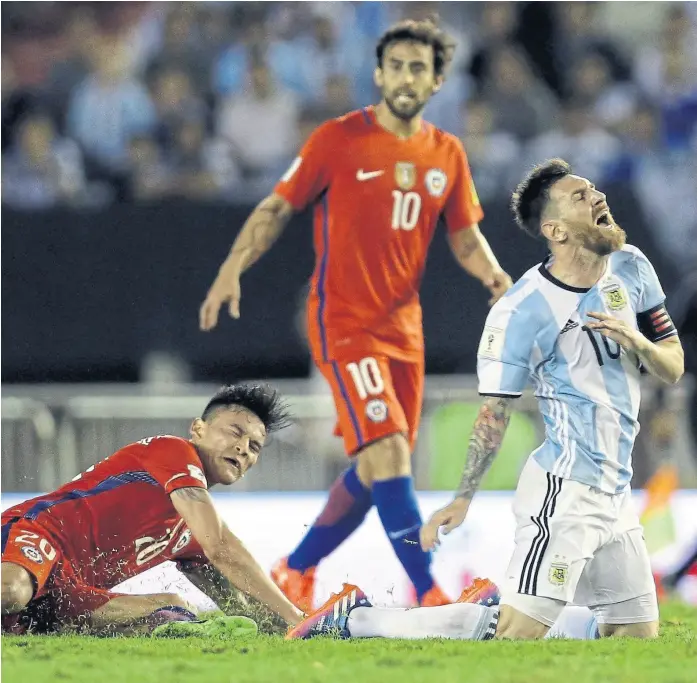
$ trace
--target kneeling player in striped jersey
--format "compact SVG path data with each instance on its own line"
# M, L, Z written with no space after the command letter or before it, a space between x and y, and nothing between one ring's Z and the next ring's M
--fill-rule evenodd
M513 211L521 228L546 240L552 254L541 264L531 269L491 308L478 351L479 392L485 397L475 422L462 484L452 503L436 513L420 532L424 550L437 546L440 527L447 533L463 523L475 492L502 442L514 402L531 379L545 425L545 441L530 457L520 477L513 506L516 519L515 547L502 588L500 612L481 605L455 605L393 615L392 622L404 625L401 637L409 637L410 623L430 623L430 635L437 635L436 610L447 620L455 618L470 638L536 639L544 637L568 604L588 606L597 620L600 636L621 635L648 638L658 634L658 611L654 581L639 519L631 500L631 452L638 429L641 370L669 383L677 383L684 371L684 353L665 303L665 297L654 269L642 252L625 244L625 234L612 217L604 196L589 180L573 175L567 163L555 159L535 168L519 186L513 198ZM379 615L368 610L352 614L376 621ZM306 632L312 617L294 630Z

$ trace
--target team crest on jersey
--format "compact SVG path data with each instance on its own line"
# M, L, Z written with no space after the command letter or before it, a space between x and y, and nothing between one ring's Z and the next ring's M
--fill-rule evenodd
M623 309L628 304L623 291L619 285L615 284L611 284L602 289L602 291L608 306L611 310L616 311Z
M373 399L366 404L366 415L372 422L381 423L385 421L387 417L388 411L387 405L383 399Z
M176 554L184 548L191 542L192 536L191 531L187 528L182 534L174 546L172 550L172 554Z
M432 197L440 197L444 192L447 185L447 176L444 171L438 168L433 168L428 170L425 177L425 183L427 190Z
M548 577L550 583L555 586L561 587L566 583L568 576L568 563L564 562L553 562L550 566Z
M30 546L24 546L20 548L20 549L23 554L31 561L38 564L43 564L43 557L41 553L37 548Z
M412 189L416 183L416 169L414 164L410 162L398 162L395 166L395 181L399 188L406 191Z

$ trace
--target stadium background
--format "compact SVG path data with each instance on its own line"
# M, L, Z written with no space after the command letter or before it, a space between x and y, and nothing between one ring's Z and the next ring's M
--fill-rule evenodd
M526 167L549 156L562 156L602 188L630 240L650 256L667 291L669 307L694 337L697 256L697 3L183 2L179 3L7 2L2 11L2 221L3 227L2 488L4 497L51 489L127 442L157 433L183 434L216 385L240 380L269 379L290 397L298 425L272 442L256 471L235 487L256 510L281 509L272 491L324 491L344 465L341 444L330 435L334 414L324 382L313 373L303 334L302 307L313 260L309 216L297 215L273 250L243 278L242 320L225 319L214 333L199 333L196 313L215 272L251 207L272 187L311 130L322 121L377 100L372 81L375 39L393 19L439 14L443 27L458 44L445 86L425 111L428 119L463 139L486 215L482 228L513 279L544 256L544 247L516 231L507 208L510 192ZM456 267L441 233L434 241L422 290L429 376L423 426L414 460L418 489L448 490L458 482L467 435L476 411L475 352L487 308L485 291ZM689 426L697 422L689 377L678 388L662 391L647 379L636 461L636 486L651 482L656 548L672 552L697 529L685 525L689 491L671 520L665 491L696 487L696 456ZM491 490L511 490L524 457L540 439L534 402L526 396L485 487ZM288 528L284 541L300 534L322 499L318 495L282 499L299 527ZM694 341L688 341L688 368L695 372ZM375 554L387 553L386 543L376 540ZM425 497L425 511L437 499Z

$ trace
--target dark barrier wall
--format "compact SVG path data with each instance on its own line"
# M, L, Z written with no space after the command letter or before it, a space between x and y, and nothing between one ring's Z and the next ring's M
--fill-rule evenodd
M275 246L242 280L241 320L233 321L225 315L217 331L206 334L198 332L198 306L250 208L170 203L155 206L118 206L96 213L62 210L33 215L2 210L2 319L3 381L136 381L141 358L151 350L172 350L192 364L195 380L221 381L264 376L305 376L309 363L305 347L294 329L300 291L312 272L313 258L309 215L297 216ZM448 250L443 229L434 238L422 289L429 373L474 372L477 342L487 311L487 293L458 268ZM519 232L511 220L506 199L488 205L483 228L502 264L515 279L545 255L544 246ZM659 258L633 198L625 188L607 188L613 212L631 236L630 240L652 258L667 290L674 286L671 271Z

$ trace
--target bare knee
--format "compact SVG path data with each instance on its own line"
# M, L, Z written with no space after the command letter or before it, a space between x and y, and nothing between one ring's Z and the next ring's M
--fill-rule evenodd
M599 624L600 637L627 637L645 639L653 639L658 637L659 633L659 623L657 620L649 622L626 624Z
M517 610L509 605L501 605L495 639L520 640L532 640L544 638L550 627Z
M19 565L9 562L2 562L2 591L1 595L2 609L2 614L11 614L19 612L26 607L33 597L34 589L34 581L30 573L25 569Z
M411 476L411 455L407 439L403 434L397 433L385 437L365 447L357 455L357 472L360 479L364 484L369 485L375 481L382 481L403 476Z

